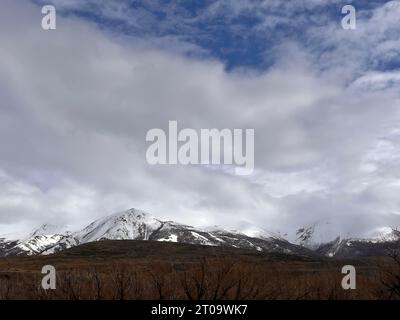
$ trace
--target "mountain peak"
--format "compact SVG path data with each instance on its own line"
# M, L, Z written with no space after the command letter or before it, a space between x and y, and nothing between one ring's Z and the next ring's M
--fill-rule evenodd
M132 218L140 220L145 220L153 217L150 214L140 210L134 208L130 208L130 209L118 212L111 215L108 215L102 218L109 219L115 218L113 219L126 218Z
M36 236L52 235L59 234L68 234L70 233L69 228L68 226L63 226L44 223L46 224L43 224L39 227L34 230L28 237L28 238L32 238Z
M137 239L142 238L147 241L149 233L150 232L159 228L163 225L159 220L144 212L133 208L107 216L106 216L95 221L81 231L73 234L81 242L85 242L94 241L102 239L110 239L114 240L125 239Z

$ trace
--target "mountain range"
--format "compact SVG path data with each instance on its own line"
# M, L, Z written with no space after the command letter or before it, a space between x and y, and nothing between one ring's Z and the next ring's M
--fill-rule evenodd
M97 220L80 230L73 232L64 227L45 224L36 229L28 235L18 238L7 236L0 236L0 256L31 255L49 255L72 247L91 242L105 240L146 240L197 244L209 246L221 246L253 250L261 252L275 252L307 256L341 257L383 255L387 249L395 249L400 248L400 231L394 229L382 236L369 239L359 239L355 238L345 239L338 237L331 242L319 244L310 244L314 231L312 227L300 228L297 233L298 237L297 243L291 243L282 237L266 232L259 232L256 236L236 231L232 231L217 227L202 229L170 221L163 221L147 213L134 209L130 209Z

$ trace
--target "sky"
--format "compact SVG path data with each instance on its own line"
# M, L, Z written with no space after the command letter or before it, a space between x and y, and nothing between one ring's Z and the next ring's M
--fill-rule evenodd
M253 226L284 235L293 241L297 229L304 226L315 226L322 242L338 236L368 236L388 227L400 225L400 91L400 1L282 0L129 1L81 0L2 0L0 22L0 233L8 233L23 229L29 230L43 223L83 226L96 218L133 207L150 213L157 217L202 227L216 225L243 230ZM251 176L238 176L223 168L178 165L152 166L146 162L146 132L153 128L167 129L170 120L177 120L180 128L251 128L255 130L255 170ZM41 6L53 4L57 11L57 30L44 31L41 27ZM350 3L357 9L357 30L343 30L341 8Z

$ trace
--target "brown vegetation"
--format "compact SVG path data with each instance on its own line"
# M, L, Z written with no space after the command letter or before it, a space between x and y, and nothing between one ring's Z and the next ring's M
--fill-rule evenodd
M69 300L88 299L92 300L111 299L168 299L213 300L230 299L234 300L263 299L398 299L400 295L400 257L398 252L392 252L389 257L337 260L287 256L286 255L262 254L240 250L173 244L130 241L104 241L75 248L50 256L0 258L0 299L65 299ZM39 272L44 264L54 265L57 271L57 290L44 290L40 287L43 275ZM357 290L342 290L341 285L342 276L341 267L346 264L354 265L357 270Z

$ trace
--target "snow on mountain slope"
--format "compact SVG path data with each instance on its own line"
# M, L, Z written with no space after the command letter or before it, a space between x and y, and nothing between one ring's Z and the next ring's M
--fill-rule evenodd
M32 238L36 236L51 235L67 235L70 233L69 228L68 226L61 226L49 224L43 224L29 235L29 238Z
M306 255L311 253L307 249L291 244L287 241L264 232L264 237L251 237L243 233L235 231L227 231L221 228L201 229L171 221L163 221L154 217L151 215L135 209L128 210L104 217L93 222L83 229L68 235L63 238L53 246L41 252L44 254L50 254L84 243L108 239L113 240L121 240L126 239L176 242L214 246L226 246L250 249L260 251L292 253Z
M266 230L260 227L252 225L246 224L239 230L230 230L230 232L237 234L241 234L245 236L254 238L271 239L276 238L274 239L279 239L283 240L284 238L277 234ZM221 231L223 232L227 230L220 226L213 226L211 227L207 227L206 230L211 232L215 232L217 233Z
M391 229L390 233L387 228L384 233L370 238L352 238L342 239L339 237L332 241L321 245L316 249L316 252L327 257L343 257L366 256L376 256L385 255L388 250L398 250L400 247L400 231L396 229Z
M130 210L114 214L95 221L82 230L73 234L74 237L81 243L95 241L105 239L115 240L128 239L148 240L151 234L158 229L162 227L163 223L157 219L141 211L133 209Z
M296 238L294 243L312 250L321 255L328 257L348 257L361 256L384 255L388 249L400 249L400 232L395 228L379 228L364 237L354 237L338 235L332 236L329 226L329 222L319 222L312 225L299 228L296 233ZM333 240L325 241L329 238ZM326 239L323 241L320 239Z
M156 218L151 215L135 209L131 209L96 220L81 230L70 232L67 228L44 224L20 240L11 240L0 236L0 256L15 255L52 254L62 250L88 242L99 241L107 239L112 240L145 240L175 242L213 246L224 246L261 251L303 255L322 255L330 257L339 256L382 254L387 246L399 246L400 240L400 232L396 230L390 231L386 230L380 237L368 239L343 239L339 237L332 241L318 246L312 245L312 241L315 237L315 227L300 228L297 233L297 245L262 229L248 226L242 231L229 231L219 227L214 227L201 229L171 221L164 221Z
M378 234L373 237L371 237L371 241L382 242L386 242L399 241L400 239L400 230L397 229L399 228L391 228L385 227L387 228L382 228L378 229Z
M44 224L39 227L32 232L28 235L19 240L11 240L3 238L2 245L0 243L0 255L30 255L39 254L47 250L57 244L66 237L69 237L70 233L66 226L59 226Z
M56 234L52 235L38 235L24 241L19 242L14 248L15 249L20 249L25 252L29 255L42 253L44 251L52 247L65 237L64 235Z
M336 233L336 229L332 227L331 221L324 221L320 220L308 225L304 225L300 228L295 231L295 234L290 234L289 240L290 238L293 243L297 244L312 250L315 250L322 244L334 241L338 236L342 238L342 235Z

